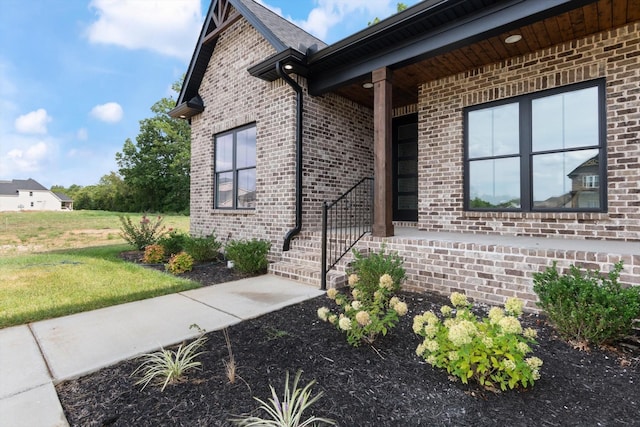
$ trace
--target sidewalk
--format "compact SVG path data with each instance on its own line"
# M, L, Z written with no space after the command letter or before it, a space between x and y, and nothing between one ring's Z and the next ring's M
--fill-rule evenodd
M189 328L192 323L207 331L213 331L324 294L317 288L272 275L265 275L155 298L0 330L0 424L15 427L39 427L68 426L53 384L90 373L121 361L196 337L198 332Z

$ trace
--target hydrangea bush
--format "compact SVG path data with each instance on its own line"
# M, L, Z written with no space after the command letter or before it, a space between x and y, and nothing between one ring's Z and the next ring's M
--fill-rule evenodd
M335 289L327 290L327 296L334 301L337 307L334 311L325 306L318 309L317 313L319 318L335 326L346 334L348 343L354 346L358 346L362 343L372 344L380 334L384 335L397 324L400 316L406 315L409 307L394 294L399 290L400 285L394 281L391 275L384 273L379 279L377 288L372 290L370 284L361 280L357 274L350 274L349 279L350 295L342 293Z
M540 379L540 368L543 363L541 359L531 355L531 345L536 343L537 332L530 328L523 329L518 318L522 313L523 302L516 298L508 299L503 309L498 307L492 307L487 316L480 320L471 311L471 305L464 294L453 292L450 298L453 307L446 305L441 307L442 320L431 310L415 317L413 323L413 331L425 339L416 349L417 355L423 357L430 365L446 369L448 373L461 379L466 385L470 379L489 389L512 389L518 386L527 387L533 385L535 380Z

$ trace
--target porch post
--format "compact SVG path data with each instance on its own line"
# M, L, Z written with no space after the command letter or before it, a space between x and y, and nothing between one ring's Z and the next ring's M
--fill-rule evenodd
M372 230L373 236L380 237L394 236L394 227L392 221L393 210L392 187L392 70L384 67L372 72L372 82L374 86L374 220Z

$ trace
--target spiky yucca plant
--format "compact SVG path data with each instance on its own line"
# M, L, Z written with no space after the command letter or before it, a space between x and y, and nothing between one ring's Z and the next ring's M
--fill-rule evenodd
M179 381L184 375L189 370L201 367L202 363L194 360L205 351L200 350L207 340L205 336L202 336L187 345L180 345L176 351L163 349L156 352L143 355L144 362L130 375L134 376L141 371L142 376L135 384L137 385L142 384L142 391L149 383L154 382L162 385L161 391L164 391L167 385Z
M271 391L272 397L266 402L256 397L253 398L260 403L259 409L263 410L267 414L267 418L263 418L255 416L249 416L237 419L231 420L239 426L246 427L255 427L259 426L274 427L305 427L322 423L329 425L336 425L333 420L312 416L303 420L303 413L322 396L321 392L312 397L311 394L311 388L315 383L315 379L301 389L298 385L302 371L298 371L291 386L289 384L289 373L286 374L284 394L282 402L273 386L269 386Z

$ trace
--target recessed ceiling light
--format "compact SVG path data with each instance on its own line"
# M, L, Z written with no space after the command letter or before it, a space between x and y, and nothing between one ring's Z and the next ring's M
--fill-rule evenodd
M374 87L373 83L369 82L366 82L362 84L362 87L366 89L370 89Z
M522 36L519 34L509 35L505 40L505 43L510 44L516 43L522 39Z
M285 66L284 64L284 69L288 70L292 70L293 68L294 67L290 64L286 64Z
M179 118L184 119L186 119L186 115L180 115Z

